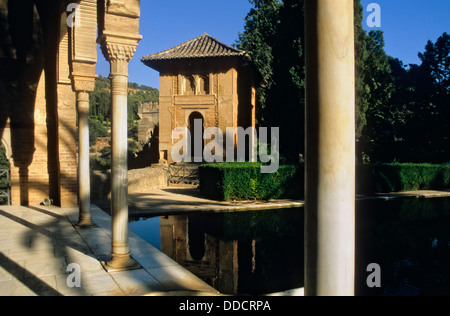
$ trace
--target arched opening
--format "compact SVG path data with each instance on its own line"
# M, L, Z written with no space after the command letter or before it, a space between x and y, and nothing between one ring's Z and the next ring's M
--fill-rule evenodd
M189 128L191 134L189 147L190 151L191 161L194 162L203 162L203 154L204 142L203 138L204 130L204 119L202 114L198 112L192 112L189 117L189 124L188 128Z
M193 78L191 77L185 77L184 88L184 94L187 95L194 95L195 93L195 82Z
M198 93L201 95L205 95L209 94L209 78L206 76L199 76L199 86Z
M11 205L11 199L10 188L11 184L10 179L10 163L8 159L9 155L9 148L4 145L3 139L0 143L0 205Z

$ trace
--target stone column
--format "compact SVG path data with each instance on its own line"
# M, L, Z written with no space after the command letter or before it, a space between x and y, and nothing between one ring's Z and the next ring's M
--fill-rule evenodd
M307 0L305 4L306 32L306 176L305 203L305 294L310 296L314 295L327 296L354 296L355 224L355 143L354 48L354 35L353 0Z
M79 228L93 228L98 226L92 221L90 209L91 204L90 187L90 163L89 148L90 150L89 141L89 94L85 91L81 91L77 93L78 132L78 138L79 142L78 147L78 170L79 204L80 211L79 216L79 221L76 226Z
M138 268L139 266L131 257L129 248L128 233L128 168L127 155L128 151L127 104L128 78L128 64L135 52L138 40L136 37L133 44L126 42L123 36L117 37L113 35L109 35L104 32L103 36L99 39L105 56L110 63L111 69L110 75L111 83L112 105L112 165L111 198L112 236L112 251L110 261L104 263L104 267L109 271L118 271Z
M96 21L97 13L97 0L78 0L79 25L69 28L67 24L67 14L63 13L61 20L61 34L64 35L61 41L58 64L58 77L61 83L67 82L69 72L73 83L73 89L76 93L77 99L78 131L78 191L79 207L80 211L79 216L78 228L92 228L97 226L92 222L91 213L90 177L89 136L89 93L94 91L96 75L97 49L96 41L97 31L97 25ZM69 59L69 66L65 65ZM68 55L66 49L70 49Z

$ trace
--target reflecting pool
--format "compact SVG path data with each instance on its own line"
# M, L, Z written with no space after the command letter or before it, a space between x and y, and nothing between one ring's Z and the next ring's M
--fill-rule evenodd
M303 249L304 239L304 208L251 211L232 213L216 213L181 215L141 219L131 222L130 229L221 292L228 294L257 295L277 292L297 288L304 286L304 254ZM356 295L450 295L449 269L450 265L450 198L418 199L405 199L387 201L379 200L365 200L356 202L356 250L355 287ZM369 288L366 281L371 272L366 269L370 263L377 263L381 269L381 288Z

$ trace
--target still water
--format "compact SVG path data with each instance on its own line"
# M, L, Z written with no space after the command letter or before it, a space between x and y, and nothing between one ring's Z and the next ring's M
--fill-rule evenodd
M130 223L130 229L211 285L223 293L257 295L304 287L304 255L303 251L304 237L304 208L297 209L269 210L249 212L170 216L135 220ZM383 295L450 295L450 198L436 198L434 199L401 199L388 201L374 200L357 201L356 209L356 253L355 286L356 295L378 296ZM369 288L366 281L370 273L366 271L370 263L377 263L381 268L381 288Z

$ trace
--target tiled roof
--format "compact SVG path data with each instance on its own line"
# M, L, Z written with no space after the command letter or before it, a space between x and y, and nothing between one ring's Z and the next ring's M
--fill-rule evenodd
M181 44L173 48L144 57L140 60L145 63L155 61L160 61L178 59L206 58L211 57L246 56L246 52L241 50L236 49L225 44L205 33L204 35L195 38Z

